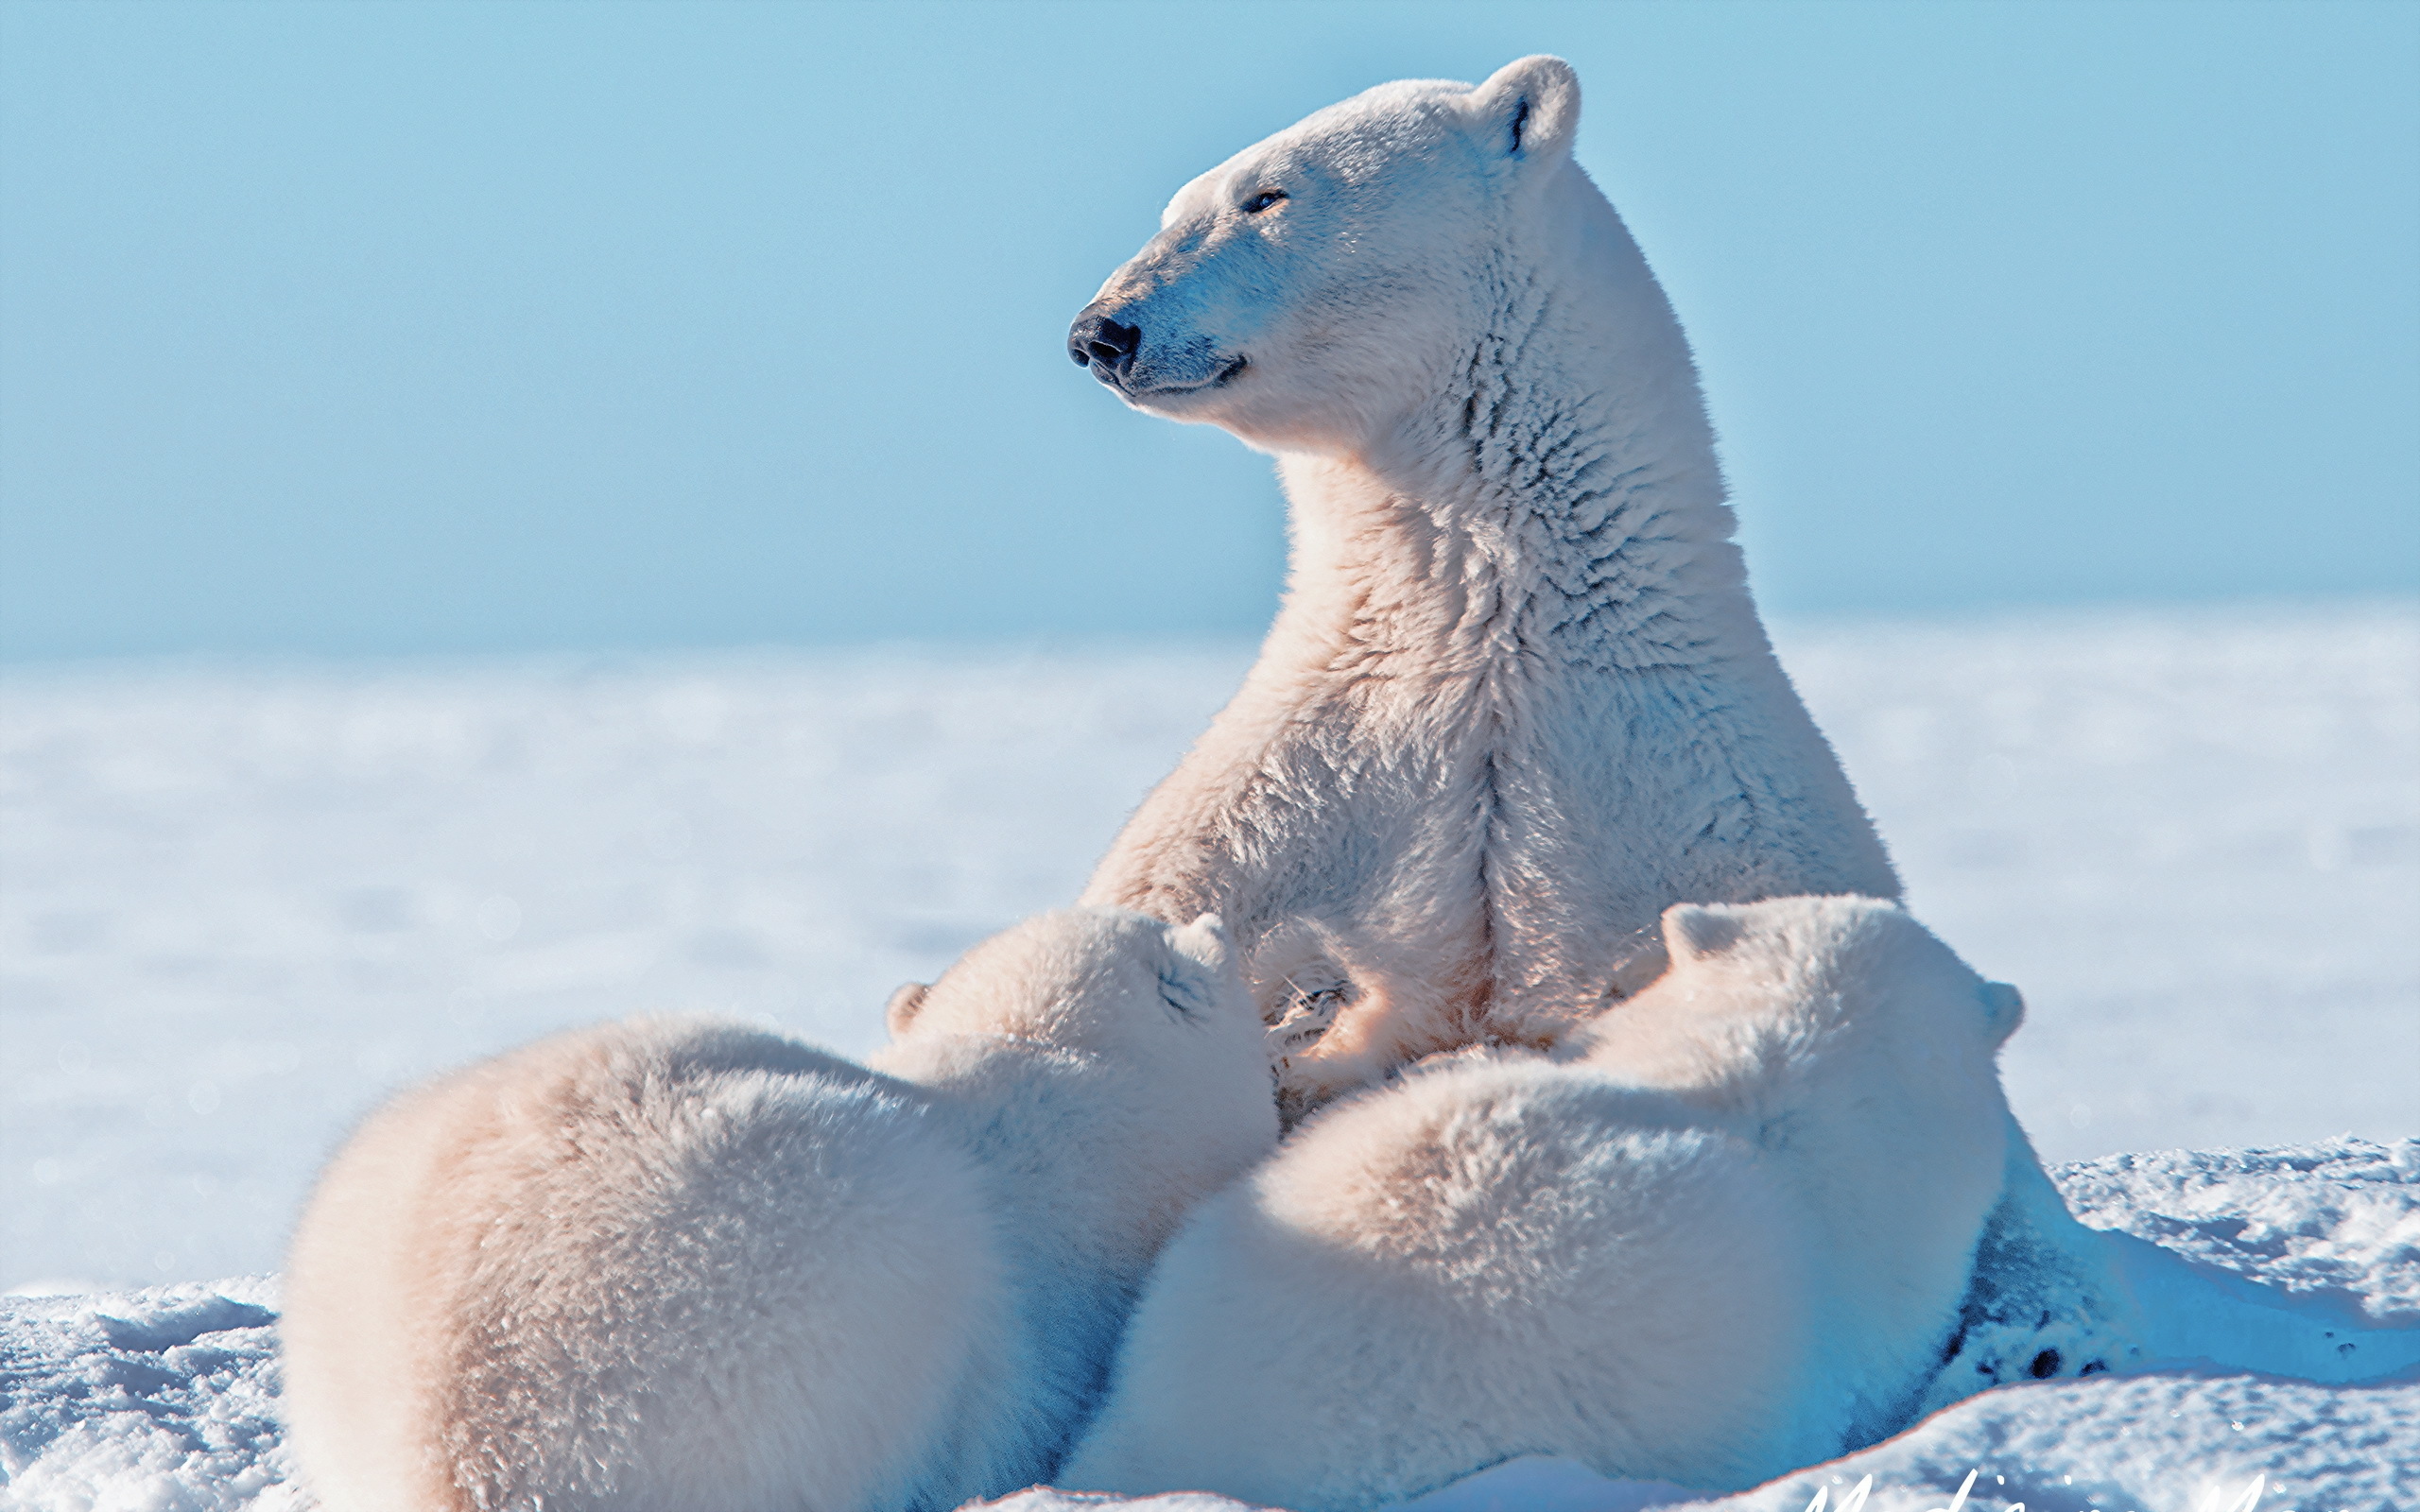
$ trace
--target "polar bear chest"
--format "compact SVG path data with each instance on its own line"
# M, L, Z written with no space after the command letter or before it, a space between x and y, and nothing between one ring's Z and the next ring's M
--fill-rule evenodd
M1192 845L1173 844L1160 854L1159 885L1201 889L1199 906L1226 910L1245 942L1255 990L1288 1054L1322 1058L1366 1051L1391 1064L1478 1040L1543 1040L1608 1002L1635 957L1654 957L1654 920L1671 901L1761 895L1801 869L1762 851L1772 841L1728 700L1693 673L1570 670L1556 682L1490 671L1460 678L1357 676L1296 688L1297 699L1259 720L1257 749L1222 793L1203 794Z

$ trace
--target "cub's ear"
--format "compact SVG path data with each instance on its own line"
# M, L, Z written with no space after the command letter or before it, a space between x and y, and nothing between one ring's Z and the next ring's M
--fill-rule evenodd
M929 987L925 984L910 982L898 987L886 1002L885 1013L886 1028L894 1038L906 1031L923 1005Z
M1985 982L1978 991L1986 1012L1988 1021L1996 1034L1996 1042L2004 1043L2025 1019L2025 1003L2017 987L2006 983Z
M1472 92L1468 102L1483 137L1503 157L1519 162L1550 163L1568 154L1577 133L1582 94L1575 71L1563 59L1538 54L1506 65Z
M1160 973L1162 997L1181 1014L1189 1017L1206 1015L1217 1008L1230 968L1230 949L1222 921L1216 914L1203 914L1190 924L1168 932L1170 958Z
M1202 913L1191 923L1171 932L1169 938L1173 948L1218 973L1226 971L1231 953L1227 933L1220 917L1214 913Z
M1720 954L1740 939L1745 928L1736 910L1717 905L1684 904L1671 905L1662 917L1663 932L1668 953L1676 966Z

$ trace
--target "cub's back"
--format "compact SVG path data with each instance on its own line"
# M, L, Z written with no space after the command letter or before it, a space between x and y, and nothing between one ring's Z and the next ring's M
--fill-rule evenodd
M926 1465L959 1462L979 1476L986 1448L954 1441L969 1384L1011 1373L994 1221L973 1162L912 1089L779 1038L727 1026L637 1022L564 1034L465 1071L381 1110L330 1166L299 1228L288 1271L287 1396L298 1455L331 1509L493 1506L543 1497L549 1507L752 1507L810 1493L807 1504L885 1507L924 1500Z

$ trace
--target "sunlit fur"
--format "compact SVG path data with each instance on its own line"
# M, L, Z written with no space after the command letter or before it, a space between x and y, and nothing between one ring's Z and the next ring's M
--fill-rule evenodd
M1229 920L1265 1013L1331 986L1347 1004L1331 1030L1286 1070L1288 1103L1296 1112L1434 1051L1482 1040L1546 1043L1655 971L1655 919L1671 902L1837 892L1895 896L1897 879L1839 766L1774 659L1752 605L1692 362L1673 313L1618 217L1569 154L1580 113L1577 79L1561 60L1533 57L1479 85L1391 83L1313 115L1187 184L1167 208L1162 233L1112 277L1093 308L1142 334L1120 390L1138 408L1221 426L1275 454L1292 506L1293 562L1287 601L1243 689L1118 837L1085 896L1174 919L1217 910ZM1253 214L1254 197L1272 187L1287 197Z
M1895 905L1850 897L1672 909L1662 921L1672 969L1560 1058L1466 1052L1318 1114L1254 1177L1204 1204L1167 1248L1129 1332L1109 1402L1061 1477L1066 1487L1141 1493L1193 1488L1305 1512L1356 1512L1418 1494L1525 1452L1566 1455L1607 1474L1720 1490L1747 1486L1904 1427L1951 1337L1977 1242L2000 1184L2007 1122L1994 1055L2022 1015L2014 991L1985 984Z
M944 1509L1045 1479L1098 1395L1118 1330L1156 1250L1189 1205L1267 1154L1277 1125L1258 1022L1213 919L1179 929L1129 913L1081 910L1043 917L980 946L931 988L893 1001L894 1041L871 1071L749 1027L657 1020L573 1031L468 1069L398 1099L365 1124L321 1177L292 1246L285 1315L285 1408L305 1477L331 1512L517 1512Z

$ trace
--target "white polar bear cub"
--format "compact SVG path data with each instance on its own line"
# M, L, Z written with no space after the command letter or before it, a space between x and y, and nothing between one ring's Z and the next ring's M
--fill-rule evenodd
M1204 1204L1166 1251L1125 1340L1110 1399L1060 1480L1066 1487L1142 1493L1188 1487L1308 1512L1375 1508L1523 1453L1561 1453L1610 1474L1720 1491L1753 1485L1901 1427L1945 1356L1982 1223L1999 1190L2008 1120L1994 1057L2022 1013L2014 989L1984 983L1895 905L1840 896L1668 909L1662 921L1670 971L1607 1016L1579 1063L1456 1057L1317 1118L1253 1177Z
M883 1075L771 1035L727 1025L637 1021L563 1034L449 1076L380 1110L332 1162L299 1226L286 1281L285 1403L298 1457L324 1506L350 1509L940 1509L1045 1478L1100 1392L1118 1329L1154 1253L1191 1204L1263 1157L1276 1141L1274 1100L1260 1022L1214 919L1180 929L1124 911L1086 908L1042 917L977 947L933 985L894 997Z

